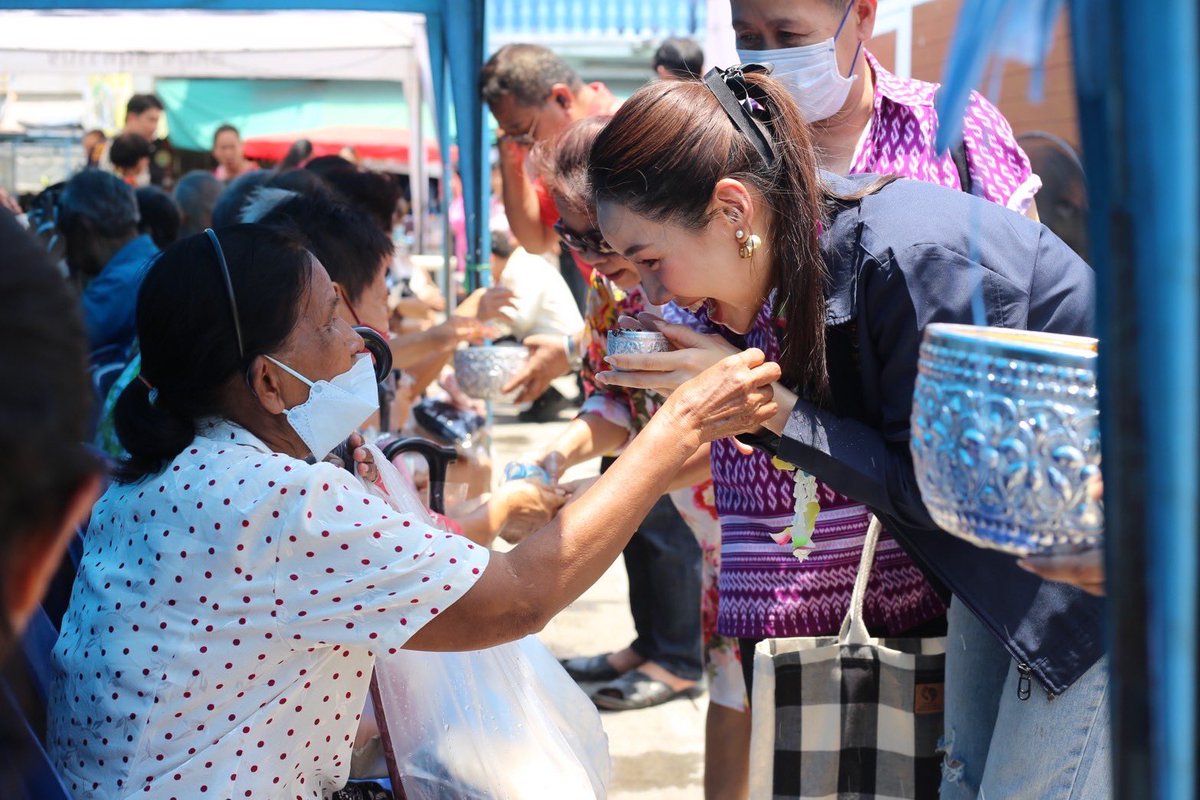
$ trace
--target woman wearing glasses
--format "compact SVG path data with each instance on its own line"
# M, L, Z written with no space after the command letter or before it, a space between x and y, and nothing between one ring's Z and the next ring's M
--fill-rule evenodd
M710 701L707 726L706 777L710 796L734 796L722 782L738 772L727 764L728 742L740 740L745 723L746 693L734 640L716 637L716 593L719 564L720 535L708 465L708 452L705 448L675 477L670 493L662 498L623 552L630 585L630 604L638 639L618 652L569 659L563 664L579 682L604 684L593 694L596 704L609 710L647 707L693 691L702 670L707 673ZM587 397L578 416L541 457L541 464L557 479L569 466L620 450L654 415L663 399L650 393L603 386L593 379L596 372L605 368L608 330L618 327L619 320L653 310L681 323L685 317L675 306L660 308L648 302L633 264L613 251L598 230L587 174L588 152L609 116L578 121L551 144L536 147L532 161L561 215L554 228L564 246L593 268L588 294L584 329L577 351L583 354L581 372Z

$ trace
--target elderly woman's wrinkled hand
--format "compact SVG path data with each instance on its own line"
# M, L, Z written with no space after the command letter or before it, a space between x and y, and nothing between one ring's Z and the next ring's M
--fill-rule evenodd
M780 379L781 371L778 364L766 361L764 353L756 347L725 357L695 377L680 384L660 410L678 418L685 429L698 435L697 447L705 443L758 429L778 411L772 383Z
M609 356L604 360L616 370L599 372L595 378L604 385L656 391L664 395L669 395L685 382L697 376L723 359L740 351L721 336L701 334L685 326L667 323L651 315L641 314L636 320L626 317L621 319L622 327L633 327L639 324L645 330L656 330L666 335L676 349L663 353L627 353Z

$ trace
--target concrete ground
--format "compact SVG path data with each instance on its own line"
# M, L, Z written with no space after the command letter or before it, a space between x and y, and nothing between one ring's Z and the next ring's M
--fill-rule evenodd
M653 799L658 800L696 800L703 796L703 744L707 696L697 700L681 699L647 710L601 713L608 739L615 772L609 797L613 800ZM623 564L620 558L597 583L546 627L541 639L557 657L597 654L627 647L635 635L628 607L628 588ZM565 421L536 424L517 423L514 417L498 414L493 431L493 461L497 475L510 460L522 458L551 442L565 428ZM598 461L569 470L564 481L597 474Z

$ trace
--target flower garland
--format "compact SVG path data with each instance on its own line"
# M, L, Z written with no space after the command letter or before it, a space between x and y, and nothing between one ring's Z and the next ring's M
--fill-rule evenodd
M792 472L795 480L794 497L794 512L791 524L772 536L775 542L781 545L791 545L793 556L803 563L814 550L812 538L820 508L816 478L799 469L795 465L775 457L772 461L773 466L781 471Z

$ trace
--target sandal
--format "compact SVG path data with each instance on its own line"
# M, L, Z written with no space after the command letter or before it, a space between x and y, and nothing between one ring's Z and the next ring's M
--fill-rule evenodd
M595 692L591 697L598 708L609 710L627 710L648 708L662 704L679 697L696 697L704 691L699 683L680 690L675 690L665 683L649 676L639 670L633 670L617 678Z
M610 653L593 656L582 656L559 660L562 666L571 678L578 682L605 682L612 681L620 677L621 673L612 666L607 657Z

